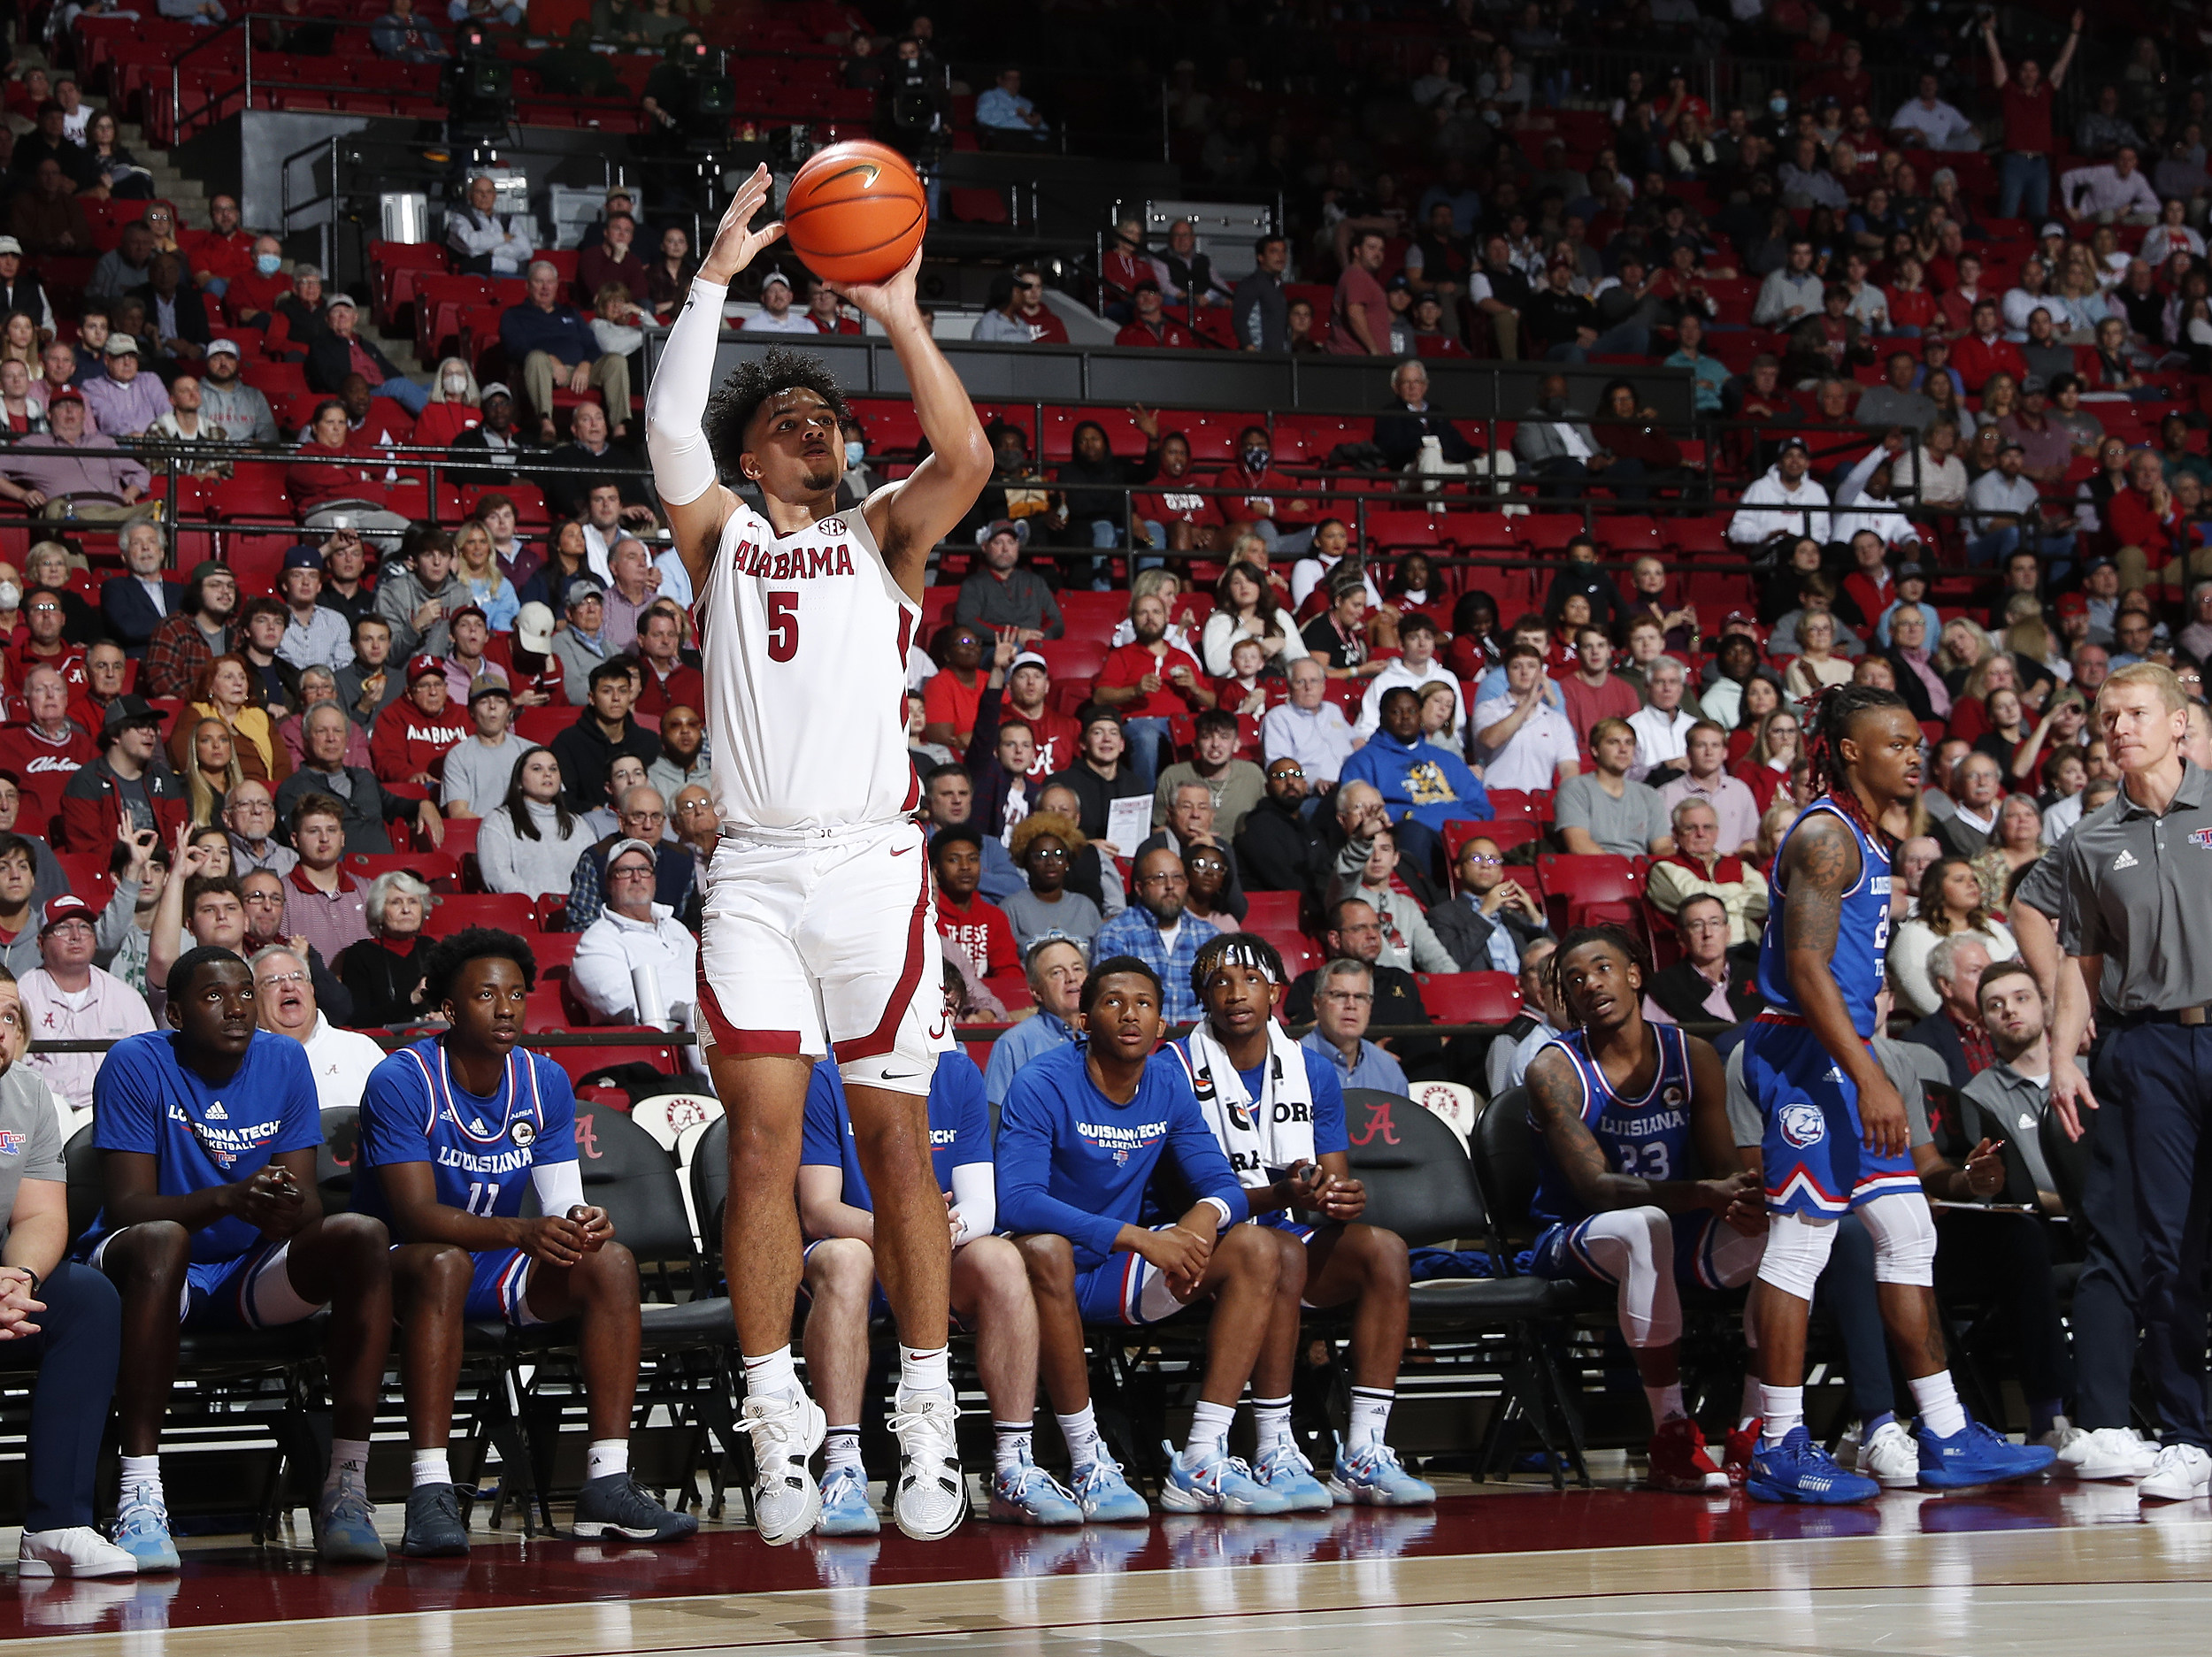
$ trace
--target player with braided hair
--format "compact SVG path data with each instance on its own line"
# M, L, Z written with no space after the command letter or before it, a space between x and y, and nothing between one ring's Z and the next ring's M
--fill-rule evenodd
M1543 1224L1531 1268L1540 1277L1594 1280L1617 1288L1617 1316L1648 1399L1655 1430L1648 1446L1648 1483L1661 1490L1694 1492L1728 1487L1685 1403L1679 1369L1680 1281L1731 1288L1748 1281L1758 1265L1765 1224L1755 1178L1739 1170L1726 1115L1726 1073L1712 1046L1672 1026L1647 1023L1640 1008L1651 966L1640 942L1616 924L1572 930L1548 963L1555 1000L1573 1028L1540 1048L1526 1071L1530 1123L1538 1133L1539 1180L1531 1211Z
M1843 1214L1855 1211L1875 1240L1875 1273L1883 1319L1916 1400L1921 1484L1947 1489L2031 1476L2052 1461L2047 1446L2017 1446L1970 1419L1958 1400L1933 1300L1934 1224L1909 1152L1906 1108L1871 1050L1892 914L1890 850L1901 837L1920 783L1922 733L1902 698L1875 687L1834 687L1814 702L1806 720L1815 794L1778 846L1759 964L1759 987L1769 1004L1742 1043L1744 1078L1765 1124L1761 1158L1770 1226L1749 1309L1760 1377L1761 1438L1752 1454L1745 1488L1756 1500L1817 1503L1860 1501L1879 1494L1877 1481L1844 1471L1803 1428L1803 1352L1811 1299Z

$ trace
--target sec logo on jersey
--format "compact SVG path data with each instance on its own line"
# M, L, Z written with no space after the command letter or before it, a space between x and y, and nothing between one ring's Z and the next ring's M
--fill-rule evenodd
M1793 1147L1801 1148L1817 1143L1824 1137L1825 1126L1824 1116L1816 1106L1807 1102L1796 1102L1783 1107L1778 1116L1778 1126L1785 1139Z

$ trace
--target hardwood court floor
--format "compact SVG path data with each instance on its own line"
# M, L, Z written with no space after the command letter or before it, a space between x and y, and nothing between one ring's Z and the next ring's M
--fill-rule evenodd
M768 1550L741 1525L710 1525L688 1546L653 1550L481 1533L470 1560L319 1571L303 1550L191 1543L179 1577L0 1587L0 1634L16 1657L647 1657L758 1645L795 1654L881 1653L923 1657L1179 1657L1207 1650L1316 1657L1478 1653L1482 1657L2152 1657L2204 1651L2212 1623L2212 1512L2204 1502L2140 1508L2124 1487L2055 1484L1941 1497L1895 1493L1864 1509L1800 1510L1617 1489L1555 1492L1492 1485L1411 1514L1347 1509L1291 1522L1164 1517L1147 1525L1049 1534L971 1523L947 1542L921 1546L897 1536Z

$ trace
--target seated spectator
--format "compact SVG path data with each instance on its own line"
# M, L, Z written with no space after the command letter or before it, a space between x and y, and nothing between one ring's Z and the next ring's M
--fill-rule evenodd
M154 1028L144 997L119 978L93 963L103 947L102 931L127 924L137 896L137 882L127 897L119 887L106 917L79 895L66 893L48 901L39 912L36 943L38 965L23 975L16 987L27 1026L47 1042L117 1040ZM50 1088L63 1132L71 1133L92 1121L95 1078L104 1054L34 1052L19 1061ZM134 850L142 869L150 844Z
M610 826L606 811L599 809L587 814L588 825L603 837L578 859L571 878L564 924L566 931L581 932L596 920L604 905L606 859L624 840L636 840L657 848L655 901L695 925L698 918L692 907L695 878L695 861L687 847L667 837L668 812L664 796L642 780L642 770L633 756L625 755L610 769L607 794L614 805Z
M1093 955L1102 959L1125 955L1135 955L1158 974L1164 987L1164 1013L1170 1023L1184 1023L1199 1016L1198 998L1190 983L1190 965L1199 947L1218 933L1214 924L1187 914L1188 883L1183 863L1174 852L1163 847L1146 853L1133 863L1130 907L1102 926L1093 943Z
M1222 876L1219 886L1209 894L1213 900L1205 917L1221 931L1233 931L1249 906L1230 866L1227 838L1217 832L1217 816L1211 786L1202 779L1187 777L1165 795L1165 813L1160 827L1141 842L1134 855L1140 861L1151 850L1163 848L1174 853L1186 863L1186 873L1198 849L1208 848L1218 853Z
M1518 971L1523 952L1548 932L1541 900L1519 880L1509 876L1496 842L1479 835L1462 844L1455 864L1457 894L1432 905L1425 913L1429 925L1463 971Z
M171 375L197 366L211 340L209 318L199 289L188 279L183 256L174 252L161 252L153 258L146 285L129 290L129 296L142 301L152 334L156 357Z
M330 1014L337 1004L325 1000L322 991L325 972L311 951L312 964L283 942L259 942L260 933L249 925L249 943L258 943L250 960L255 975L257 1025L263 1030L296 1040L306 1049L322 1112L357 1107L369 1073L384 1059L384 1050L373 1039L334 1024ZM280 888L273 893L276 919L281 921L283 901ZM251 917L253 887L250 878L248 909Z
M680 1024L687 1023L698 974L696 938L676 920L673 909L655 899L660 876L655 847L642 840L624 839L607 855L605 899L600 912L580 939L571 976L572 987L595 1023L632 1024L641 1022L636 973L646 970L658 985L660 1004Z
M1979 394L1993 374L2008 374L2016 383L2025 378L2029 370L2018 347L2002 334L1998 301L1985 297L1973 304L1970 330L1953 345L1952 363L1969 393Z
M759 290L760 309L746 318L740 326L742 332L814 335L818 332L805 312L793 309L794 290L789 278L780 270L772 268L763 276Z
M1154 826L1169 823L1174 815L1172 803L1179 790L1192 783L1202 785L1208 794L1209 832L1216 831L1224 844L1237 835L1246 817L1264 795L1265 779L1257 765L1238 757L1239 725L1235 716L1219 708L1202 711L1194 723L1193 759L1174 763L1160 774L1155 787Z
M1169 606L1157 594L1143 594L1133 599L1129 614L1134 640L1109 654L1094 685L1094 697L1107 707L1122 710L1135 774L1148 790L1155 783L1164 763L1173 758L1168 728L1171 718L1215 707L1217 698L1194 656L1167 642Z
M974 123L992 148L1032 149L1044 144L1052 131L1029 98L1021 93L1022 73L1018 67L1008 66L998 73L995 85L976 99Z
M1384 671L1385 660L1371 656L1367 614L1371 601L1369 590L1371 581L1361 572L1346 567L1333 572L1325 593L1328 606L1307 623L1301 634L1309 654L1330 679L1348 679L1372 678Z
M1331 906L1348 898L1361 901L1375 910L1381 924L1381 948L1377 963L1397 969L1448 972L1457 970L1458 962L1429 925L1416 898L1394 888L1402 878L1397 838L1388 827L1383 802L1366 788L1353 784L1339 793L1339 814L1348 838L1338 855L1326 895ZM1402 865L1417 891L1430 890L1418 864L1409 861ZM1350 821L1343 819L1347 806L1355 809Z
M1241 881L1247 891L1293 891L1319 898L1333 857L1326 839L1306 807L1309 778L1299 759L1287 756L1271 760L1265 771L1265 795L1246 816L1233 846Z
M2139 165L2139 146L2124 142L2111 151L2109 161L2072 168L2060 175L2057 192L2060 209L2070 222L2147 226L2157 223L2162 210L2156 192Z
M47 401L48 432L18 438L0 456L0 498L20 504L48 518L69 518L97 523L115 523L145 514L134 505L142 498L151 479L144 466L125 456L76 454L80 449L110 449L111 444L91 426L83 394L66 389L53 394Z
M434 901L426 884L403 871L390 871L378 876L369 886L363 907L369 936L348 947L333 965L353 999L353 1022L365 1026L413 1023L436 1011L422 1006L422 986L432 940L426 929L429 909Z
M442 358L433 373L426 403L416 420L414 435L417 442L425 447L449 447L458 436L481 424L480 392L472 368L464 357Z
M1377 789L1412 855L1425 867L1433 866L1437 838L1449 821L1489 821L1494 814L1483 782L1457 756L1425 740L1421 729L1421 702L1418 692L1402 685L1386 692L1380 702L1380 728L1340 769L1341 783L1363 782Z
M533 748L517 764L503 802L482 819L478 840L478 860L487 890L567 899L576 861L592 843L591 829L565 804L561 767L550 749Z
M271 445L280 439L274 416L265 395L240 380L240 353L234 341L217 337L208 341L199 383L201 420L229 441Z
M1485 1062L1487 1096L1492 1097L1524 1083L1528 1064L1541 1049L1561 1034L1565 1015L1561 1010L1549 963L1556 949L1556 941L1546 936L1530 942L1523 955L1518 981L1523 998L1522 1009L1492 1041Z
M119 242L98 258L85 288L88 296L113 301L150 281L152 260L157 250L153 233L144 220L123 226Z
M378 482L387 468L380 464L377 447L350 429L344 403L332 397L317 403L307 435L299 445L297 459L285 469L286 489L302 518L336 502L363 500L364 485Z
M1543 483L1546 498L1554 501L1579 499L1589 482L1597 480L1613 461L1601 448L1587 422L1577 417L1568 403L1565 377L1553 374L1541 381L1539 403L1523 411L1516 428L1512 450L1521 470L1533 472Z
M595 297L609 283L618 284L634 297L649 295L651 275L633 248L637 228L635 219L628 212L610 212L601 224L599 241L583 248L578 259L578 274L572 295L579 306L595 306Z
M405 694L379 714L370 740L372 766L380 782L421 787L436 794L446 753L472 735L471 725L450 703L444 662L435 656L422 654L407 663Z
M1336 1068L1340 1086L1378 1089L1403 1095L1409 1088L1404 1071L1393 1055L1364 1038L1372 1016L1374 971L1366 963L1350 957L1330 961L1322 971L1319 987L1313 998L1316 1025L1299 1045L1329 1058Z
M521 364L525 395L537 420L539 442L550 446L557 438L553 418L556 386L573 392L598 389L612 436L620 440L627 435L631 412L631 388L627 358L602 353L590 330L575 309L559 303L559 272L549 262L534 261L527 267L528 298L503 312L499 334L511 362Z
M1478 703L1471 717L1472 748L1484 764L1484 787L1546 792L1578 772L1578 743L1563 714L1547 702L1543 650L1518 638L1504 655L1506 694Z
M1092 900L1065 886L1073 862L1088 845L1074 820L1052 813L1033 810L1009 835L1008 850L1026 878L1026 886L1004 901L1002 909L1023 958L1027 959L1034 944L1043 937L1065 937L1087 954L1103 919Z
M1118 331L1114 342L1118 347L1194 349L1197 342L1185 326L1166 313L1159 283L1149 279L1139 280L1133 292L1133 318Z
M439 794L444 813L449 818L480 817L494 800L503 799L511 780L515 764L529 748L511 728L512 696L504 681L480 678L471 687L466 705L473 729L471 737L446 752Z
M1733 770L1733 774L1747 786L1763 814L1779 798L1786 798L1801 749L1800 723L1793 710L1777 705L1756 714L1754 738L1743 760Z
M1431 686L1440 687L1448 695L1452 710L1448 728L1455 752L1466 719L1457 679L1436 656L1438 629L1429 616L1417 611L1406 616L1399 625L1398 640L1401 656L1384 661L1364 692L1356 733L1365 738L1379 727L1381 699L1395 687L1408 687L1425 694Z
M1931 1011L1906 1032L1903 1040L1937 1054L1949 1085L1962 1092L1977 1076L1995 1062L1995 1054L1980 1016L1978 985L1994 958L1985 939L1970 932L1959 932L1939 939L1923 963L1933 989L1934 1003Z
M1738 1024L1763 1012L1766 1004L1757 987L1755 952L1751 950L1732 951L1729 942L1732 924L1720 898L1707 894L1686 896L1675 915L1676 932L1682 952L1679 959L1654 975L1646 988L1645 1014L1658 1022L1682 1024L1712 1022Z
M1744 491L1724 534L1732 545L1747 549L1809 535L1824 543L1829 537L1829 497L1825 488L1809 477L1810 450L1801 439L1786 439L1771 467Z
M428 403L429 390L407 378L376 345L359 337L357 332L357 313L350 295L333 293L327 302L326 326L311 345L305 369L311 389L329 394L340 393L349 374L359 374L370 387L373 396L395 401L411 417L419 415Z
M1754 856L1761 808L1751 789L1740 779L1726 773L1728 734L1718 724L1701 719L1690 727L1686 740L1685 773L1661 788L1662 804L1671 813L1687 800L1701 800L1714 810L1717 820L1715 851L1741 858Z
M50 155L38 161L32 170L30 188L18 190L10 203L7 221L10 233L32 257L87 257L95 246L90 224L59 159Z
M1889 979L1901 1009L1923 1019L1937 1010L1940 997L1930 963L1932 952L1941 941L1973 940L1993 961L2016 959L2019 951L2008 928L1986 900L1985 890L1969 859L1947 854L1930 865L1921 878L1919 901L1913 912L1893 930L1887 961ZM1971 986L1965 986L1961 1005L1971 1017L1974 1007Z
M1233 561L1214 587L1216 607L1202 633L1202 651L1209 673L1223 680L1233 676L1233 646L1247 639L1262 647L1264 661L1283 670L1309 654L1302 636L1279 604L1273 589L1264 574L1241 559Z
M408 63L442 62L449 55L438 33L414 16L414 0L388 0L389 9L375 24L371 32L372 45L380 56L391 60Z
M1677 848L1670 855L1655 859L1646 876L1646 897L1659 913L1674 918L1692 896L1709 895L1718 899L1726 909L1730 924L1729 947L1755 945L1769 906L1768 884L1755 865L1718 849L1720 832L1718 814L1710 803L1697 797L1685 797L1675 804L1670 816Z
M929 855L937 890L937 925L939 933L967 956L978 978L1017 970L1021 958L1012 927L1005 912L977 894L982 877L981 836L966 825L938 829L930 838Z
M275 791L278 820L292 824L299 802L311 794L326 800L336 809L342 838L342 853L388 854L394 849L386 825L395 821L411 822L433 848L442 841L444 825L432 801L409 799L387 790L369 768L349 763L346 756L354 733L342 708L332 702L310 707L303 717L304 751L301 763Z
M351 946L369 938L365 888L340 865L348 850L347 806L324 794L303 788L296 797L289 813L291 837L299 859L288 878L284 922L295 941L333 961ZM161 955L157 938L150 977Z
M454 547L444 533L425 525L416 532L407 561L388 563L376 585L374 615L385 623L390 633L390 655L395 657L443 656L451 649L449 617L469 602L469 596L454 574Z
M1591 731L1594 769L1561 781L1555 803L1555 825L1564 848L1571 854L1664 857L1673 850L1674 843L1657 791L1627 778L1635 756L1636 734L1624 719L1607 718Z
M1308 655L1293 661L1287 673L1289 700L1270 710L1262 721L1262 749L1270 763L1287 758L1300 764L1306 782L1315 794L1325 794L1335 786L1344 763L1360 744L1340 709L1326 697L1327 673L1323 664Z
M1049 585L1033 571L1018 567L1025 541L1018 524L1002 518L987 526L980 538L981 564L962 581L954 610L956 621L989 630L1000 640L1025 646L1040 638L1060 638L1065 629L1059 606Z
M276 819L273 791L265 783L241 779L230 787L220 815L230 841L230 868L241 877L252 871L267 870L282 878L296 863L296 853L275 835Z
M614 757L624 753L637 758L641 771L658 757L658 740L638 725L631 710L634 704L632 669L626 657L600 663L588 676L588 704L580 711L576 723L557 734L549 748L559 765L571 807L580 809L599 796L598 780L607 776Z
M1934 832L1948 854L1968 859L1978 856L1994 842L2008 768L1984 752L1970 752L1957 763L1953 783L1953 811L1935 826Z
M168 748L173 761L181 769L199 721L215 720L230 734L241 774L277 788L290 773L289 757L276 737L269 711L256 702L250 670L242 656L227 654L211 658L196 678L188 705L172 730Z

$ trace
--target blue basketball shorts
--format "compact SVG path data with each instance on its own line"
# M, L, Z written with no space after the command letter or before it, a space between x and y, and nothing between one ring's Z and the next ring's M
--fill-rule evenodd
M1755 1020L1742 1044L1744 1081L1759 1106L1763 1124L1763 1162L1769 1212L1831 1219L1886 1194L1920 1192L1909 1147L1890 1157L1865 1147L1855 1086L1806 1023L1769 1012Z

